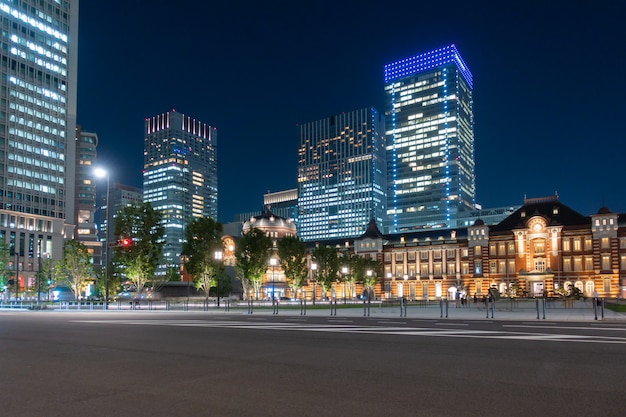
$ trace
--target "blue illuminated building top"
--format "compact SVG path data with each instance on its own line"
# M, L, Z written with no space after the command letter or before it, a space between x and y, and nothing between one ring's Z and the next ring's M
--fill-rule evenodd
M472 75L454 44L447 46L385 65L384 70L384 77L385 83L410 75L426 71L452 63L456 64L460 72L468 84L470 88L473 88Z

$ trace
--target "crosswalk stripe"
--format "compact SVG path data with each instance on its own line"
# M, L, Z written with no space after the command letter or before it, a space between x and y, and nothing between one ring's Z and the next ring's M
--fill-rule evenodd
M362 326L351 324L334 323L330 324L310 324L299 322L283 322L279 323L265 322L237 321L173 320L75 320L81 323L150 326L168 326L243 329L321 332L344 333L375 334L409 336L471 338L513 340L597 343L626 344L626 337L593 336L569 334L557 334L487 330L458 329L444 328L400 327L376 326Z

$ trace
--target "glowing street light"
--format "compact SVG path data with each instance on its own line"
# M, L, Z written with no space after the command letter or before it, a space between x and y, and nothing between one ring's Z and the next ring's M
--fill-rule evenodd
M217 306L219 309L220 305L220 277L218 273L216 273L217 287ZM223 259L223 252L220 250L218 250L214 252L214 258L216 262L221 263Z
M273 257L271 257L269 261L270 265L272 269L272 296L273 314L277 314L278 313L277 308L277 302L275 296L275 280L274 271L277 264L277 259Z

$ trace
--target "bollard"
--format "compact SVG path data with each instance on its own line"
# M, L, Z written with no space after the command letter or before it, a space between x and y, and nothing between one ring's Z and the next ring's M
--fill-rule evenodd
M598 304L598 300L595 296L593 299L594 311L594 320L598 320L598 314L597 310Z
M604 306L605 300L606 299L602 298L601 303L601 319L604 320L604 310L605 304Z
M537 299L535 299L536 305L537 319L540 319L539 304L539 300Z
M438 300L440 301L440 318L443 318L443 301L442 299Z
M445 317L448 318L449 306L449 301L446 297L445 304Z
M544 298L542 298L543 315L542 317L545 321L546 317L546 308L547 300Z

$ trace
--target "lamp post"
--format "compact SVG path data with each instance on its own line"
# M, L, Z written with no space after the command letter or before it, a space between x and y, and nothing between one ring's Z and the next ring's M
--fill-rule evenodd
M37 283L37 305L41 304L40 303L41 284L42 274L42 269L41 248L41 240L39 240L38 243L38 262Z
M276 302L275 293L275 278L274 273L275 267L277 264L277 259L273 257L271 257L269 261L270 265L272 269L272 298L273 314L277 314Z
M347 287L346 277L349 271L348 267L344 266L341 268L341 272L343 276L343 282L344 286L343 293L343 304L346 304L346 285Z
M368 270L366 271L367 281L367 296L368 302L369 302L371 298L371 294L370 296L371 289L369 287L371 284L371 279L373 272L372 270Z
M220 305L220 279L219 268L219 264L218 266L218 272L216 272L217 290L217 306L219 309ZM220 250L218 250L214 252L214 259L215 259L217 263L222 263L221 262L223 258L223 252Z
M313 262L312 264L311 262L311 267L312 275L314 280L313 285L314 285L313 290L313 296L312 300L314 306L315 305L316 299L316 282L317 284L316 276L316 272L318 267L317 263Z
M106 224L104 261L105 277L105 295L104 308L108 310L109 290L108 268L109 260L109 239L110 231L109 212L110 214L109 207L110 203L109 198L110 197L109 192L110 189L109 184L110 178L109 173L105 170L101 168L97 168L94 172L97 178L102 178L106 177L106 209L105 220Z
M405 293L407 289L408 275L405 274L403 277L404 281L403 290L403 295L401 295L405 298L406 297Z

